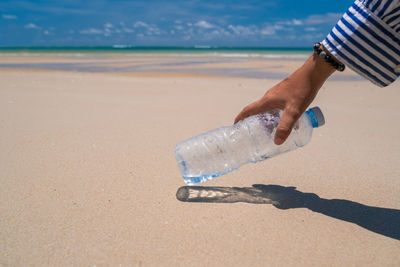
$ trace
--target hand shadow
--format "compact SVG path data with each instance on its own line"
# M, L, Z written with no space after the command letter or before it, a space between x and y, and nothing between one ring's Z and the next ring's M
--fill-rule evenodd
M176 194L177 199L184 202L228 203L243 202L255 204L271 204L279 209L306 208L319 213L338 219L356 224L373 232L395 239L400 240L400 210L369 206L347 200L337 199L324 199L313 193L304 193L298 190L294 187L287 187L276 185L268 185L256 184L251 187L216 187L186 186L179 188Z

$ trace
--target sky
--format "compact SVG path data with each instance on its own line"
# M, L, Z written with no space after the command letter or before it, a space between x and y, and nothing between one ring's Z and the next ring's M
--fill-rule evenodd
M244 0L240 1L196 0L176 0L172 1L152 0L142 1L110 0L0 0L0 46L108 46L115 45L148 46L242 46L307 47L324 38L342 15L354 1L351 0L322 1L296 0Z

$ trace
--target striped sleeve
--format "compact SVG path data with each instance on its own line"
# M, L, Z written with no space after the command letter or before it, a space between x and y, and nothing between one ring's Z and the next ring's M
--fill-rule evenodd
M400 0L356 0L354 3L338 22L322 43L329 52L348 67L380 87L386 86L395 81L400 74Z

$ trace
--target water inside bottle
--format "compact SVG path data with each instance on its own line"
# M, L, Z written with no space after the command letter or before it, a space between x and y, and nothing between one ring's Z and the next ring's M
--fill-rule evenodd
M210 180L219 176L221 176L227 173L228 172L221 172L219 173L211 174L207 174L199 176L183 176L184 182L188 185L193 185Z

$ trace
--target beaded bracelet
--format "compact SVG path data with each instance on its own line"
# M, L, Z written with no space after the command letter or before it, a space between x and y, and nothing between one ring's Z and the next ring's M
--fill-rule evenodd
M331 64L336 70L341 71L341 72L345 70L345 65L341 63L336 62L333 58L324 51L322 50L321 45L322 47L321 43L318 42L314 44L313 48L315 52L319 57L324 59L326 62Z

